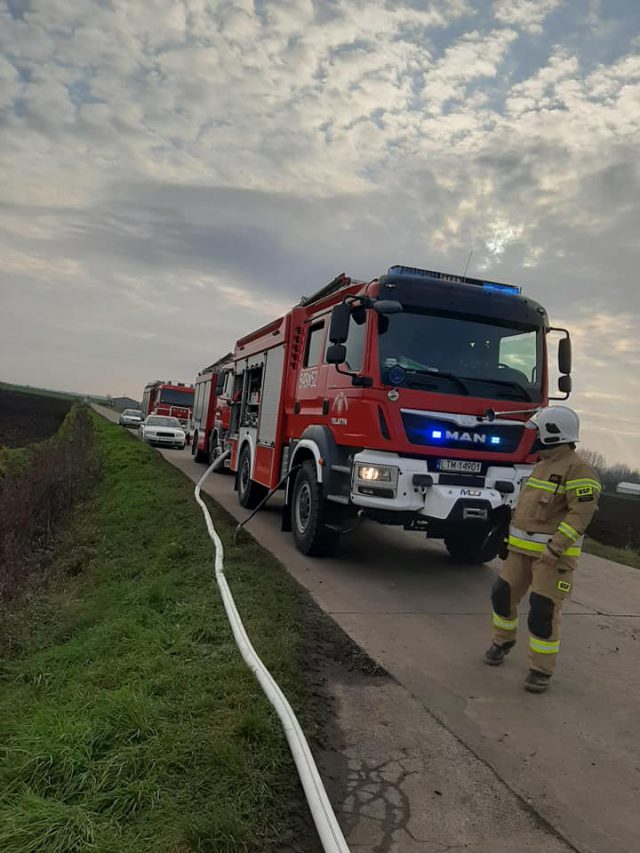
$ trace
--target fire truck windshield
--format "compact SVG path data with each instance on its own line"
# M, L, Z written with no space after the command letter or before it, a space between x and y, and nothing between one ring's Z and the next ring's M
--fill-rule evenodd
M162 388L160 396L160 402L163 403L174 406L181 406L192 407L194 396L192 391L190 392L174 389Z
M464 394L477 397L537 402L541 400L542 352L542 333L540 329L500 325L494 321L460 315L438 315L406 307L402 313L379 319L379 348L381 377L384 384L401 385L448 394Z

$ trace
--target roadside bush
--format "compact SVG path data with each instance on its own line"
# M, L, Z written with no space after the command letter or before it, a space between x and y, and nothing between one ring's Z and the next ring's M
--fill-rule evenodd
M37 563L34 556L52 542L56 528L79 500L86 496L99 473L99 462L95 448L93 426L88 410L77 404L70 411L56 434L47 440L16 451L4 451L0 460L0 604L7 602L25 587Z
M636 499L618 495L602 494L599 504L599 509L590 526L588 533L594 539L606 545L622 548L630 548L640 552L640 502Z

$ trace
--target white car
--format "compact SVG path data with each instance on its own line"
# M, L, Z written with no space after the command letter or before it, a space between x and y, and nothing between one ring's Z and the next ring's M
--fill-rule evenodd
M133 427L137 428L141 426L143 420L143 416L141 410L131 409L124 409L119 418L119 425L127 427Z
M139 435L142 440L150 444L176 448L180 449L184 449L186 442L186 434L179 420L173 417L158 415L149 415L139 429Z

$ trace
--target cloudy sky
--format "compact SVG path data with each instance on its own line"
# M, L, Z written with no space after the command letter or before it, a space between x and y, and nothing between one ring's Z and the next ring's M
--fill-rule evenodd
M633 0L202 0L0 0L0 379L140 398L145 382L158 376L191 381L200 368L230 348L235 338L266 321L341 272L368 279L398 262L461 272L472 249L471 272L519 283L573 334L576 366L574 403L583 417L585 442L613 460L640 465L640 256L640 4Z

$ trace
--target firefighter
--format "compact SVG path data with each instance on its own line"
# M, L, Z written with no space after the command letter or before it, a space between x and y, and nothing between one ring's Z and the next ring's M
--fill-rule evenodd
M508 537L508 554L500 575L492 588L493 622L493 642L483 658L486 664L498 667L515 644L519 601L530 587L528 624L529 634L529 672L525 681L525 690L536 693L546 692L553 672L559 649L559 622L563 604L571 595L575 572L585 532L597 506L601 485L595 472L576 452L576 444L579 440L579 418L573 410L563 405L542 409L537 418L539 461L523 488L515 508Z

